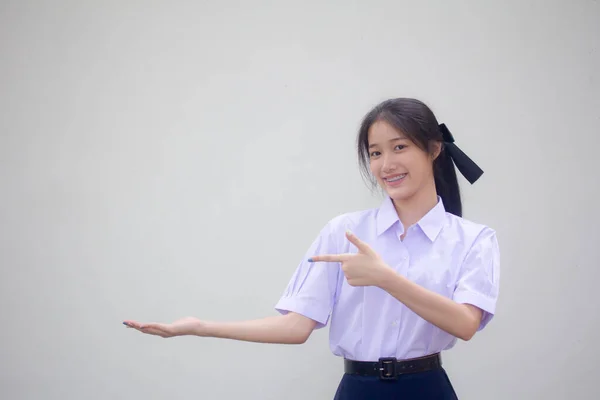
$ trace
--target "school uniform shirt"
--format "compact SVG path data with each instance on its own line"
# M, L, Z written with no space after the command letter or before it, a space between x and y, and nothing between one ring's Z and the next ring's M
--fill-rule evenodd
M442 199L417 223L408 229L404 240L400 239L404 230L390 198L386 197L380 207L341 215L330 220L316 238L297 267L275 308L281 315L292 311L317 321L317 329L330 325L329 342L332 354L352 360L375 361L381 357L414 358L450 349L455 345L457 338L423 319L384 290L375 286L353 287L348 284L339 263L327 262L312 263L307 260L312 256L326 254L357 253L357 248L344 237L348 228L359 238L370 245L390 267L413 282L460 303L467 303L483 309L483 317L478 330L483 329L493 317L499 290L500 266L499 249L495 231L489 227L466 220L445 211Z

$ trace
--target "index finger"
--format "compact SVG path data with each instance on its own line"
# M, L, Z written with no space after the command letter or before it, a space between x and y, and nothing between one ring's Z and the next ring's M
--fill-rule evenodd
M320 255L314 256L308 259L308 262L343 262L347 260L348 259L348 255L344 254L340 254L336 255Z
M346 231L346 236L348 240L352 243L363 253L373 255L373 251L369 245L360 239L353 233L349 230Z

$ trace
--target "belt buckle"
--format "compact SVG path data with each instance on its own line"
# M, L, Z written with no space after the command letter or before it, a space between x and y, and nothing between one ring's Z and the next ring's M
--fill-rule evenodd
M383 357L378 360L379 378L382 380L397 380L396 365L397 359L394 357Z

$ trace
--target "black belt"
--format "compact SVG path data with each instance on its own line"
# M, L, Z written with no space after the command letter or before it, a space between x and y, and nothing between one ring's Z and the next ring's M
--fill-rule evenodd
M437 353L423 357L405 360L398 360L392 357L386 358L381 358L376 362L357 361L344 359L344 365L345 373L366 376L377 376L384 380L395 380L400 375L408 373L422 372L441 368L442 364L441 360L440 353Z

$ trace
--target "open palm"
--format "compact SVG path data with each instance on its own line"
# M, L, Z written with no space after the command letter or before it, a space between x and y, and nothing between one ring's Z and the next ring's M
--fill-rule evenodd
M136 321L128 320L124 321L123 324L130 328L135 329L143 333L167 338L184 335L193 334L198 331L202 325L202 321L193 317L187 317L175 321L169 324L159 323L141 323Z

